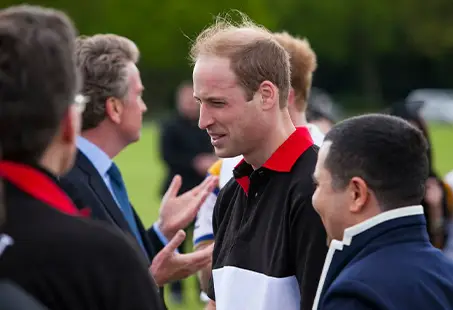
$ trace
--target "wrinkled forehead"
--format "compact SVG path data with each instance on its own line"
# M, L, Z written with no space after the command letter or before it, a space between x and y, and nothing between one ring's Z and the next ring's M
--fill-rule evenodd
M229 92L239 87L238 85L236 76L230 66L230 60L227 58L212 56L202 56L196 61L193 73L193 82L194 96L201 98L213 96L225 96Z

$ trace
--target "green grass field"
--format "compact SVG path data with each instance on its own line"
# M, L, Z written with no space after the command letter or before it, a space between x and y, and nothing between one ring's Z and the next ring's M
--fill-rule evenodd
M149 124L144 127L141 140L137 143L128 147L124 152L119 155L116 161L118 163L125 178L129 194L134 205L138 211L145 225L151 225L157 217L160 200L159 194L160 188L165 172L165 168L159 156L159 149L158 130L153 124ZM453 169L453 127L444 125L431 125L430 131L434 152L435 166L439 174L443 176L449 171ZM194 310L203 309L203 304L199 302L195 279L192 277L185 280L185 304L181 306L172 305L170 301L167 302L170 310L184 309L187 310ZM191 237L188 235L187 250L191 250Z

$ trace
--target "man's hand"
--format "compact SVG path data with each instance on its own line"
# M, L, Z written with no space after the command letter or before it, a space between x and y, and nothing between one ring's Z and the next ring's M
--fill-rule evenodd
M204 176L207 174L208 170L218 159L215 155L203 153L196 156L193 161L193 166L196 171L202 176Z
M211 264L212 257L213 245L202 250L187 254L182 254L176 253L176 250L184 240L186 236L185 232L183 230L179 230L174 237L154 258L150 267L150 271L159 287L160 287L167 283L185 278L195 273L202 268Z
M181 187L182 179L178 174L173 179L170 185L162 199L159 214L159 218L158 222L159 228L162 233L168 240L172 239L178 230L186 228L195 218L201 206L209 195L209 193L213 191L218 181L218 177L211 176L205 179L202 183L190 190L178 196L177 195Z
M211 302L210 300L204 310L216 310L216 304L215 302L211 300Z

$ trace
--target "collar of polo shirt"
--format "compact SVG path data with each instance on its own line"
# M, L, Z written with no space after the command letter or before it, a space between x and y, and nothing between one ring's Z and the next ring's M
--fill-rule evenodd
M279 146L279 147L265 163L262 167L277 172L290 172L299 157L310 147L314 144L310 133L307 127L303 126L304 127L297 127L295 131L291 134L285 142ZM254 170L252 166L243 159L235 167L233 172L236 180L247 194L250 183L249 177Z

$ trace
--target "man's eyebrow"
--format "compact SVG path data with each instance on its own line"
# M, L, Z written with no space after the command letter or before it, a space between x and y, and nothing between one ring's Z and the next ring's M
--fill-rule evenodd
M197 97L196 95L192 96L197 100L209 102L218 101L225 101L226 99L225 97L215 96L211 96L203 98Z

